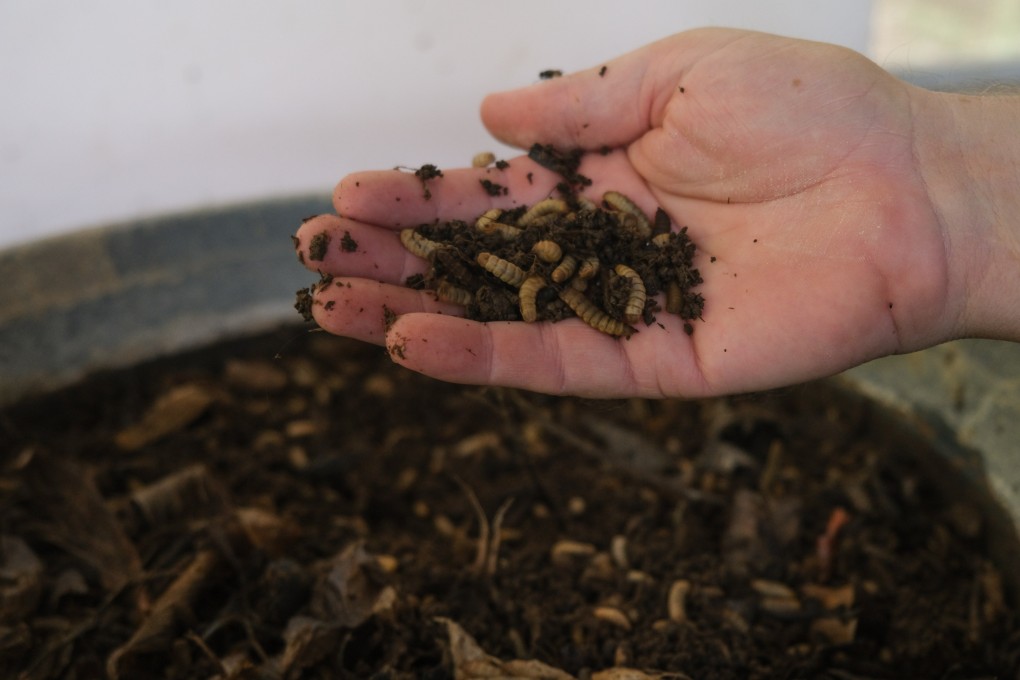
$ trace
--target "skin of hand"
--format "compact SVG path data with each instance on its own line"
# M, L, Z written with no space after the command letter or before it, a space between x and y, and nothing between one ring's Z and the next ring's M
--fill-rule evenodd
M1017 187L1017 150L1000 148L984 161L964 162L973 145L983 145L1002 115L972 98L926 92L900 81L858 53L836 46L737 30L703 29L680 33L588 70L485 98L481 118L495 138L525 149L535 142L611 153L586 153L580 171L594 181L584 194L597 198L611 188L625 193L649 214L661 205L676 226L686 226L698 248L695 263L703 275L704 314L689 337L680 320L665 313L627 340L608 337L573 319L557 323L475 322L461 318L455 306L436 301L432 293L402 287L407 276L425 270L427 264L403 250L396 231L438 219L473 220L487 208L529 204L553 194L559 178L523 157L510 159L508 168L448 170L428 183L431 198L426 201L420 179L400 171L359 172L342 179L333 196L337 213L307 220L297 234L305 265L338 278L315 292L314 318L327 331L387 346L395 362L450 382L514 386L548 393L608 397L706 396L767 389L830 375L879 356L912 351L965 335L1017 337L1016 319L1006 323L973 295L1018 292L1017 240L992 193L997 185ZM311 261L307 249L313 235L326 232L336 245L345 233L359 245L353 253L331 246L321 261ZM505 196L491 197L478 182L485 178L509 188ZM991 177L993 186L978 197L970 188ZM1014 100L1010 128L1017 130Z

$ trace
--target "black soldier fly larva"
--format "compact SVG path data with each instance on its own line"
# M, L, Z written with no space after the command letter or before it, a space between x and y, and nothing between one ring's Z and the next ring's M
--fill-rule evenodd
M521 268L509 261L487 252L481 252L477 257L477 261L480 266L497 278L511 286L518 287L523 283L528 274Z
M495 154L491 152L479 152L472 158L471 165L475 168L484 168L494 163L496 159Z
M537 306L537 293L548 284L542 276L536 275L531 275L521 285L519 289L519 300L521 315L523 320L530 323L536 321L538 317Z
M438 282L436 289L436 295L440 300L467 307L473 300L474 296L472 292L454 285L447 281L443 280Z
M560 297L584 322L602 332L614 336L621 336L628 335L634 331L622 322L611 317L597 306L581 292L571 287L567 287L560 291Z
M603 202L610 208L625 216L621 220L621 226L633 231L642 238L647 238L651 235L652 229L651 224L644 212L628 197L619 192L609 191L603 195Z
M531 226L540 220L564 214L569 211L569 206L564 200L555 198L548 198L536 203L523 214L518 221L518 224L523 227Z
M629 280L631 285L629 296L626 302L624 313L625 320L630 324L635 324L643 315L646 302L646 288L639 274L629 266L621 264L617 264L614 270L616 274Z
M475 228L482 232L491 231L489 227L490 223L499 219L503 212L500 208L493 208L488 210L478 217L475 223Z
M499 221L503 211L499 209L491 209L478 218L475 223L475 226L478 231L488 234L497 233L508 239L516 238L524 231L519 227Z
M572 277L578 265L578 260L574 255L566 254L553 271L551 275L552 280L557 283L563 283Z
M600 262L597 256L592 255L584 258L579 265L577 272L577 277L580 279L589 279L595 276L598 272L600 268Z
M407 228L400 231L399 237L402 243L407 250L413 254L426 260L430 260L437 249L443 248L442 244L438 243L427 238L413 229Z
M536 254L542 261L549 263L557 263L562 259L563 253L562 248L554 241L545 239L536 242L532 247L532 252Z

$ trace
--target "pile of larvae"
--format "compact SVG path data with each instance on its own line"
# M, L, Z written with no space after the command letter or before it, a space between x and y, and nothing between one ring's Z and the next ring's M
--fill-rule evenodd
M652 220L625 195L611 190L603 195L601 205L582 195L548 198L537 203L509 210L491 209L480 216L473 225L457 220L428 224L402 230L399 239L409 251L431 263L427 272L408 277L408 287L433 290L439 299L463 306L467 317L478 321L521 320L526 322L557 321L575 316L599 331L614 336L630 337L639 321L652 325L660 308L653 296L665 292L665 311L680 316L688 335L694 331L689 321L700 317L705 300L692 289L702 281L699 271L691 266L695 248L685 228L671 232L669 217L660 207Z

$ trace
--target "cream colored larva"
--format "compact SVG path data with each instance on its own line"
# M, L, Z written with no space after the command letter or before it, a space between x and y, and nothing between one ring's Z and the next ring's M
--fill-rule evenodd
M642 238L649 238L652 232L651 223L647 216L634 202L622 193L614 191L608 191L603 196L603 202L610 208L618 212L621 216L625 216L621 221L622 226L633 231Z
M481 267L508 285L515 287L519 287L527 278L527 274L524 270L513 263L487 252L478 253L476 260Z
M516 238L521 234L523 230L516 226L499 221L503 211L495 208L489 210L484 213L476 220L475 227L478 231L488 234L497 233L501 235L504 239L511 240Z
M547 284L543 277L535 275L531 275L521 285L519 291L519 302L522 319L526 322L531 323L536 321L538 316L537 307L537 295Z
M412 228L407 228L400 231L399 238L406 249L413 254L427 260L431 260L435 252L445 246L427 238Z
M567 254L562 259L557 267L552 271L551 276L552 280L557 283L561 283L568 280L574 273L578 264L577 258L571 254Z
M555 241L549 240L540 240L535 243L532 248L532 252L541 260L548 263L556 263L560 261L563 255L562 248Z
M567 287L560 291L559 296L574 312L580 318L586 323L601 332L615 336L630 335L631 329L621 321L614 319L600 309L588 298L581 292L571 287Z
M600 262L597 256L592 255L584 258L579 265L577 272L577 277L581 279L591 279L598 273L600 266Z
M518 219L517 223L522 227L527 227L536 223L543 218L567 213L569 210L569 206L564 200L556 198L548 198L534 204Z
M466 307L472 303L474 297L472 292L456 286L444 280L438 283L436 289L436 295L440 300Z
M494 163L496 159L495 154L491 152L479 152L473 156L471 163L472 167L477 168L484 168Z
M646 288L639 274L633 269L627 265L617 264L614 270L617 275L626 278L630 281L630 292L624 310L624 317L628 324L635 324L643 315L647 297L646 292Z

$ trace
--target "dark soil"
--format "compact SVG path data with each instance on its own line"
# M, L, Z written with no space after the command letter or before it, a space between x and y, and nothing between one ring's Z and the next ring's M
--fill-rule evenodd
M506 195L508 192L508 188L500 184L487 179L480 180L480 184L486 193L491 196L495 196Z
M443 173L438 167L433 164L425 164L414 171L415 176L421 180L423 188L423 196L425 200L431 200L431 191L428 185L428 181L434 179L443 177Z
M323 232L313 236L309 248L309 259L313 261L322 261L326 255L330 241L329 233Z
M0 548L0 676L23 678L454 678L503 676L533 678L1015 678L1020 668L1019 619L1004 597L1001 573L981 554L984 522L970 504L941 499L924 475L923 451L878 428L874 408L820 383L758 397L697 401L591 401L441 384L393 366L383 350L303 329L291 328L95 378L69 390L0 412Z

